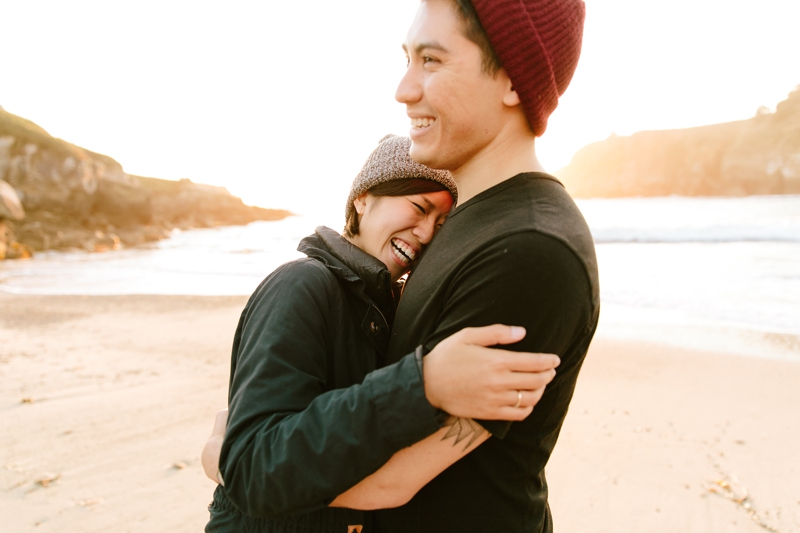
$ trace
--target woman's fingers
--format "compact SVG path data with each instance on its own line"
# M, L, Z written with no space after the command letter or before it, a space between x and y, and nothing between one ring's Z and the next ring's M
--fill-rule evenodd
M542 389L553 380L556 374L556 370L551 369L540 372L509 372L502 384L502 389L516 391L516 390L531 391Z
M521 327L496 324L490 326L471 328L466 328L455 334L452 337L465 344L469 344L481 346L493 346L503 344L510 344L518 342L524 338L526 334L525 328Z
M550 354L508 351L507 350L495 349L495 355L502 358L507 369L514 372L541 372L556 368L560 365L560 358L554 354Z
M536 390L526 390L512 391L512 393L509 397L513 396L513 400L512 407L521 408L533 408L540 400L545 390L545 386ZM519 400L519 405L516 404Z
M509 391L505 394L509 399L508 405L504 405L497 408L496 413L501 420L520 421L528 417L532 412L535 406L541 398L545 390L544 386L543 388L536 390ZM516 404L519 400L519 405Z

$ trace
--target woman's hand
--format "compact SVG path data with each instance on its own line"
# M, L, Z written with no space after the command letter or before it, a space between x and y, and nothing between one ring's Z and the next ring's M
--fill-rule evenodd
M526 418L544 393L545 387L555 376L555 368L561 363L557 355L509 351L486 347L519 342L526 334L524 328L498 325L477 328L466 328L441 341L423 360L423 376L426 396L431 405L457 417L487 420L501 420L518 421Z
M226 408L217 412L214 426L212 432L201 453L201 462L207 477L216 483L225 485L219 474L219 463L222 445L227 425L228 409Z

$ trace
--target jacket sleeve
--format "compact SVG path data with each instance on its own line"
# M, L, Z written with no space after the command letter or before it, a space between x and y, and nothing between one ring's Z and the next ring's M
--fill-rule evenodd
M421 376L413 354L395 364L371 373L361 384L322 393L326 377L332 312L336 309L336 298L340 298L336 278L315 261L298 261L286 265L266 279L253 296L241 318L234 345L235 371L231 378L228 427L221 454L220 467L228 498L243 512L254 517L273 517L312 511L324 507L337 496L379 468L397 451L435 432L438 428L435 411L425 399Z

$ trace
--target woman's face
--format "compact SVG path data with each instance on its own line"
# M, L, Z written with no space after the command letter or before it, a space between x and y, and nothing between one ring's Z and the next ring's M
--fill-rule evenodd
M447 190L413 195L393 197L389 196L376 197L366 193L354 200L354 206L360 217L359 226L359 234L349 238L352 243L384 263L395 280L407 272L419 257L445 219L453 205L453 198Z

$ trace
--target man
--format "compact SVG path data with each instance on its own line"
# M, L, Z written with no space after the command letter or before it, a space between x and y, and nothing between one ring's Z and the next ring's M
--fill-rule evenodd
M360 388L319 397L332 413L344 395L355 395L372 410L346 422L346 437L320 443L320 453L360 480L379 467L361 456L384 457L425 438L426 457L442 457L465 437L477 447L466 456L440 462L442 472L402 507L375 511L376 529L382 532L517 531L552 531L544 469L561 428L580 368L597 324L599 309L597 271L591 235L581 215L558 181L544 173L535 153L535 138L545 132L548 117L571 80L580 52L584 6L580 0L423 0L404 46L410 64L395 97L406 106L412 125L411 158L432 168L450 170L458 186L459 202L408 282L397 313L386 368L370 374ZM544 392L510 392L506 381L492 397L476 394L480 376L500 382L489 351L465 350L467 332L450 336L461 329L499 323L525 326L527 337L509 348L516 351L554 353L562 357L557 375ZM262 472L243 472L240 463L252 468L259 462L241 458L270 452L252 441L244 453L226 440L220 464L229 498L247 514L266 516L275 511L265 493L274 481L258 477ZM476 424L450 419L452 438L427 440L445 420L432 407L456 417L489 419ZM531 416L500 415L500 407L529 406L539 401ZM299 494L289 495L283 511L313 508ZM426 352L419 380L409 363ZM346 419L333 417L318 423L342 424ZM316 483L311 475L296 482L300 486ZM359 507L357 498L345 501L345 506ZM485 339L472 344L496 344Z
M409 281L396 317L396 331L403 332L390 343L388 362L392 363L423 341L426 350L462 327L499 323L524 325L528 336L513 349L559 354L562 363L531 416L520 422L480 422L493 437L431 481L405 506L375 513L381 532L504 531L552 531L544 469L561 428L581 365L598 322L599 307L598 279L592 239L584 220L560 183L544 172L535 153L535 138L545 132L548 117L572 78L580 52L584 10L583 0L423 0L404 46L410 64L398 88L396 98L405 105L412 124L412 159L433 168L450 170L458 186L459 202ZM435 397L432 401L455 416L468 416ZM429 364L424 369L424 380L435 378L437 369Z

